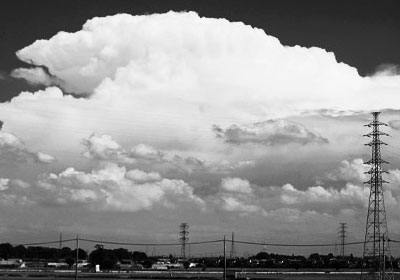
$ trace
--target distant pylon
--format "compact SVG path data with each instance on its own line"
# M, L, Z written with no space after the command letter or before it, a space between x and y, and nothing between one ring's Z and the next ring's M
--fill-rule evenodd
M372 112L373 118L372 122L364 126L371 127L373 131L363 136L372 138L371 142L364 144L371 147L372 153L372 158L364 163L371 166L370 170L365 173L370 175L370 179L365 183L370 185L370 191L365 236L363 259L364 261L364 268L361 275L361 279L377 279L381 280L388 279L394 279L393 273L391 265L387 268L385 264L387 257L391 258L385 207L384 202L383 183L388 183L382 179L382 173L388 173L382 169L382 163L389 163L381 159L380 146L386 144L380 140L380 136L387 136L389 135L379 130L380 126L387 126L387 124L380 122L379 117L380 112Z
M232 232L231 247L230 254L230 258L234 258L236 254L235 246L234 233L235 232Z
M189 233L188 228L189 230L189 225L186 223L181 223L180 227L180 236L179 240L181 243L181 257L184 259L186 259L186 244L189 239L188 237Z
M267 252L267 246L265 240L264 241L263 248L263 252Z
M345 255L345 244L346 236L347 230L346 232L347 226L347 224L345 223L340 223L339 226L338 235L339 233L338 237L340 241L340 256L343 258Z

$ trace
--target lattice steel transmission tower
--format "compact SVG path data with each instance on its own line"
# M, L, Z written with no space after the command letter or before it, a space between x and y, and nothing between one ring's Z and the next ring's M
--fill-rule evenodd
M371 127L373 131L363 136L372 138L371 142L364 144L371 147L372 153L372 158L364 163L372 166L366 174L370 174L370 179L365 184L370 184L370 192L367 218L365 235L364 250L363 256L365 268L362 272L361 279L394 279L391 265L387 268L385 264L388 255L390 259L390 253L388 232L385 207L384 202L383 183L388 183L382 177L382 173L388 173L382 168L382 164L387 164L387 161L382 160L381 155L380 146L386 144L380 140L380 136L388 136L388 134L380 131L380 126L386 126L388 125L379 121L379 116L380 112L372 112L373 118L372 122L364 126Z
M345 223L340 223L339 226L338 234L338 238L340 241L340 255L343 259L345 255L345 244L346 236L347 230L346 232L347 226L347 224Z
M234 232L232 232L231 247L230 254L230 258L234 258L236 256L235 241L234 236Z
M189 226L187 223L181 223L180 227L179 225L180 231L180 236L179 240L181 244L181 257L184 259L186 259L186 244L189 239L188 234L189 236L189 230L188 232Z

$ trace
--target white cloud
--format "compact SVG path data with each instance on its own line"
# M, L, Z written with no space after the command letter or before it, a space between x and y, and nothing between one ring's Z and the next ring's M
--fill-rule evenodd
M46 73L44 69L40 67L35 67L33 68L18 68L13 70L10 75L11 77L19 79L24 79L29 83L33 85L40 85L49 86L55 84L61 84L61 82L57 79L55 77L51 77L48 73Z
M132 170L130 170L126 173L126 177L135 182L141 183L148 182L156 182L161 180L161 176L159 173L155 172L147 172L149 173L136 169Z
M30 196L28 190L30 184L20 179L16 179L0 178L0 199L1 203L8 206L15 205L32 205L32 202L29 197Z
M50 87L34 93L24 92L10 101L0 104L0 119L5 121L6 127L26 143L11 142L12 138L3 138L2 151L22 151L25 156L46 161L52 160L35 151L46 151L58 158L51 170L65 170L61 173L42 176L38 185L31 183L38 170L28 170L29 184L8 183L9 188L3 191L5 200L15 203L18 197L22 203L52 204L106 211L137 211L177 205L183 203L201 205L202 201L210 209L235 218L237 213L253 217L273 217L278 221L297 221L310 223L315 218L327 224L345 212L360 216L364 213L366 188L359 185L362 176L360 162L346 161L336 172L330 172L332 164L360 153L362 125L366 117L351 119L354 112L388 108L398 109L400 77L394 73L361 78L355 68L336 61L334 54L319 48L287 47L261 30L241 23L232 23L223 19L200 18L196 13L172 13L138 16L118 15L89 20L80 31L73 33L60 32L51 39L37 41L18 52L18 57L26 62L47 67L51 76L63 81L62 89L84 97L65 95L60 88ZM323 143L327 138L330 142L323 145L228 145L214 136L213 125L219 127L225 140L227 131L238 132L239 137L229 137L239 143ZM334 187L304 182L330 173ZM38 69L23 73L32 81L46 82ZM392 207L399 201L398 193L393 189L387 189ZM118 163L91 171L97 161ZM82 138L86 149L84 154L90 161L80 158ZM10 178L26 172L20 165ZM267 119L282 119L268 124ZM215 216L202 218L207 223ZM347 118L333 118L339 115Z
M9 185L9 179L4 178L0 178L0 191L3 191L8 189L9 188L8 183Z
M365 165L363 160L359 158L355 159L354 158L351 162L347 160L343 160L341 163L339 168L332 172L327 175L328 178L336 181L341 180L345 181L350 182L362 183L368 180L368 175L364 172L366 172L371 168L367 165Z
M382 64L378 66L375 74L373 75L380 76L387 76L400 75L400 67L399 65L391 64Z
M396 130L400 130L400 120L392 120L388 122L388 124L392 129Z
M110 135L104 134L98 137L96 134L92 134L88 139L83 139L83 145L87 148L83 155L90 158L96 158L102 160L119 160L123 162L134 162L134 158L129 158L124 150Z
M56 159L52 156L41 152L38 152L35 154L38 161L44 163L51 163Z
M251 193L252 189L251 191L250 183L246 180L245 180L238 178L223 178L221 184L221 188L226 191L232 192L245 193Z
M243 161L233 164L227 161L221 161L215 162L202 160L192 156L185 157L178 154L169 153L158 149L152 146L144 144L139 144L128 150L123 147L109 135L105 134L101 135L93 134L89 138L82 141L85 148L83 155L88 158L127 164L131 166L147 166L151 169L166 173L190 174L195 172L224 173L229 173L238 168L254 165L253 161Z
M221 197L222 204L221 205L222 209L229 212L234 212L245 213L247 214L256 212L261 210L258 206L244 203L237 198L224 195L224 196Z
M161 178L161 176L155 173L148 173L138 170L134 170L126 171L125 167L120 167L114 164L108 164L105 168L87 173L69 168L57 175L52 173L38 182L39 193L36 198L37 202L42 204L69 205L75 205L88 208L92 210L104 210L132 212L143 210L149 210L158 205L160 207L173 207L180 203L190 203L201 208L204 202L198 197L194 195L192 187L180 180L172 180Z
M222 210L228 212L232 212L237 213L241 215L247 215L253 213L263 213L263 208L258 205L259 203L258 198L253 194L253 190L251 185L249 181L239 178L234 178L228 177L222 179L217 194L213 195L212 198L209 198L210 203L217 209Z
M241 125L232 125L226 129L223 129L217 126L212 127L214 132L215 132L217 137L224 139L225 143L242 144L250 143L266 145L280 145L294 143L302 144L304 145L310 143L328 143L328 140L312 132L302 125L297 123L285 120L268 120L270 121L259 122L251 124Z
M24 142L14 135L8 132L0 131L0 154L8 160L20 161L31 160L42 163L51 163L56 159L52 156L41 152L33 152L28 149L24 143Z
M39 40L18 52L18 57L24 61L46 66L51 74L65 81L64 88L68 91L91 97L83 99L63 95L60 89L51 88L33 93L22 93L11 101L0 105L0 118L4 119L13 131L24 138L38 138L42 131L51 131L51 137L44 140L51 151L56 150L55 143L67 149L77 149L75 142L94 132L113 135L119 143L141 144L154 147L160 150L176 150L193 152L194 157L206 160L221 161L230 153L218 140L211 129L213 125L229 129L229 125L236 124L243 130L241 141L268 141L267 132L245 124L258 123L272 117L295 115L300 112L324 109L361 110L393 107L400 87L400 76L360 77L355 69L343 63L338 63L333 54L319 48L285 47L276 38L266 35L262 30L240 23L232 23L226 20L203 18L192 12L186 13L171 13L138 16L118 15L89 20L80 32L72 33L61 32L48 40ZM308 127L294 126L297 130L291 130L291 125L287 123L277 130L282 132L283 141L291 140L303 143L324 140L325 135Z
M135 147L131 149L130 154L132 157L150 160L161 161L163 160L165 156L162 152L155 149L155 148L145 144L140 144Z
M346 208L363 207L368 204L369 192L369 188L367 187L354 185L349 183L343 189L326 188L319 186L312 186L303 191L297 189L288 183L282 187L281 200L284 204L305 207L318 211L328 211L328 212L340 210L343 206ZM315 204L319 204L321 205L317 208Z
M193 101L202 111L218 111L229 107L231 112L240 111L241 115L271 111L283 113L294 112L299 110L329 108L356 109L392 108L393 104L388 99L394 98L399 86L400 76L362 78L358 75L356 69L337 62L333 54L319 48L285 47L275 38L267 35L261 30L239 23L232 23L222 19L201 18L193 12L185 13L170 12L165 14L134 16L123 14L101 18L95 18L86 22L82 30L75 33L60 32L49 40L40 40L17 52L18 57L24 61L46 66L52 74L64 80L66 90L82 94L93 93L104 95L125 95L122 90L130 87L130 95L143 96L144 91L148 91L147 97L155 101L151 96L168 91L169 105L176 103L175 109L180 107L179 99L185 96L184 102L189 106ZM375 87L381 88L381 95L390 98L373 98ZM382 81L391 78L392 84L387 86ZM225 93L219 90L220 84L226 89ZM193 93L189 96L183 92L188 90ZM184 90L174 91L180 87ZM248 100L244 104L241 100ZM226 103L220 104L223 99Z

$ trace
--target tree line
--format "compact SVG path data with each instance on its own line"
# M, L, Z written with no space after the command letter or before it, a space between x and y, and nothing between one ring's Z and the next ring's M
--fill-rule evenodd
M248 258L242 258L236 257L227 259L227 266L234 268L292 268L296 269L307 268L360 268L364 266L369 266L368 262L359 257L355 257L351 254L344 257L337 257L332 254L322 255L315 253L307 256L282 255L264 252L261 252ZM89 255L84 249L79 249L78 254L79 260L88 260L92 268L96 265L100 265L101 269L114 269L118 267L118 262L129 259L132 263L144 268L151 268L153 264L161 259L155 256L148 257L145 252L135 251L130 251L124 248L110 249L106 249L99 243ZM27 262L48 262L61 261L67 263L70 267L75 263L76 253L76 249L72 249L68 247L58 248L35 246L30 246L26 247L19 245L15 247L8 243L2 243L0 246L0 258L5 260L10 259L21 259ZM223 257L219 256L220 257L192 258L183 263L184 267L187 268L190 262L196 263L198 267L206 268L209 267L222 267L224 263ZM399 268L399 261L392 258L387 260L387 267ZM179 260L175 257L169 254L168 260L173 264Z

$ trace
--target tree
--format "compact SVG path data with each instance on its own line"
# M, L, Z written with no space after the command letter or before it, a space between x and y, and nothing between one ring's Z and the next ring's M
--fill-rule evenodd
M117 260L115 256L111 250L101 248L97 248L97 249L91 252L89 256L89 260L92 265L93 266L94 266L98 264L103 269L111 269L115 267Z
M87 259L87 255L86 251L80 248L79 247L78 256L79 260L85 260ZM76 249L72 251L71 254L73 258L76 258Z
M128 259L132 259L132 255L128 250L123 248L118 248L120 249L115 249L114 248L113 253L118 260Z
M13 257L13 246L9 243L4 243L0 244L0 257L4 259L7 259Z
M146 253L138 251L135 251L132 253L132 257L134 261L140 262L145 260L148 259L148 255L147 257Z
M260 252L254 257L259 260L262 259L267 259L269 258L269 254L265 252Z

